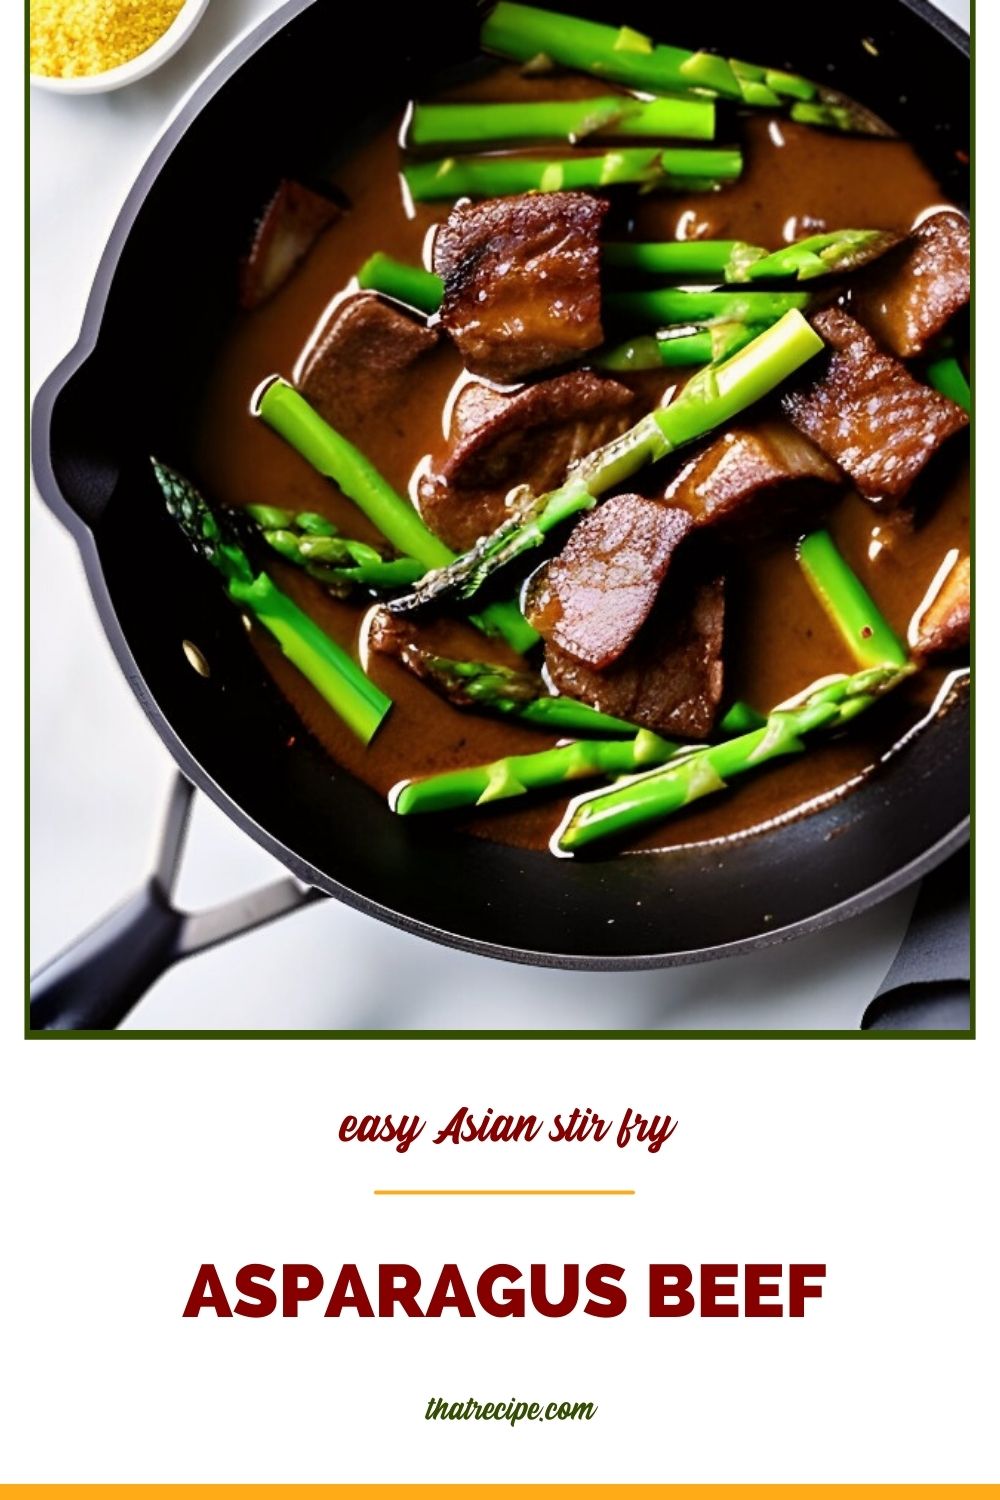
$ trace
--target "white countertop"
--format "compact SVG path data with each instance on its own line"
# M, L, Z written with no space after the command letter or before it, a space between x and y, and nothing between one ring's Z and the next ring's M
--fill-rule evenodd
M855 1028L899 947L913 898L906 892L846 925L754 955L674 970L624 975L574 974L523 968L452 952L386 927L330 900L180 966L159 982L127 1022L134 1028L512 1029ZM32 664L31 756L32 964L38 966L132 890L145 875L174 766L135 701L102 635L72 540L34 495L31 512ZM277 8L278 0L213 0L189 44L156 74L117 93L73 99L31 90L31 386L33 391L75 340L91 280L116 212L150 147L179 98L235 37ZM180 895L185 905L209 904L273 878L280 868L204 799L197 798ZM967 26L968 0L949 0L940 7Z

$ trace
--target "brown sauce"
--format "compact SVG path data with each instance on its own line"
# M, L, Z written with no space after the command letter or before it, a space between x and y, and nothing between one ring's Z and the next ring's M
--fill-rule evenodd
M407 212L398 187L398 125L376 137L337 173L352 206L272 301L236 322L219 356L206 394L196 476L213 499L232 505L255 503L320 511L359 539L375 540L371 527L350 502L250 414L251 395L263 377L275 371L291 378L297 358L324 311L375 249L419 263L427 232L446 215L448 204L425 204ZM904 141L843 137L758 115L742 124L746 167L739 182L719 193L634 199L630 223L639 239L738 238L772 247L808 233L845 226L907 230L942 195L916 154ZM364 607L337 603L299 571L276 558L269 566L275 578L335 639L360 653L371 676L395 701L392 712L371 747L363 748L260 629L250 633L266 667L310 730L336 761L383 794L403 779L544 748L556 741L535 729L455 710L394 661L364 649ZM743 550L728 579L726 696L770 707L825 674L852 670L847 651L804 584L788 537ZM943 671L930 668L853 726L850 733L735 786L652 831L637 847L652 849L732 836L831 798L877 763L927 712L945 680ZM828 520L841 548L902 636L950 548L967 550L968 478L962 454L951 454L909 526L847 493ZM443 445L447 398L463 372L455 352L446 346L424 359L403 401L380 416L370 455L399 492L414 494L414 475L426 456ZM490 838L531 847L544 847L565 809L563 798L503 803L463 825ZM506 649L458 621L439 620L433 627L435 640L450 655L514 661ZM538 97L539 83L505 67L459 94L492 99ZM546 97L592 95L595 82L576 77L544 79Z

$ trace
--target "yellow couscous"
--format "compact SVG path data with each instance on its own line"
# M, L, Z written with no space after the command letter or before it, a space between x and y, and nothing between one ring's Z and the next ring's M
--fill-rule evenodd
M75 77L102 73L129 61L148 49L172 24L182 7L183 0L30 0L30 68L33 73L58 77Z

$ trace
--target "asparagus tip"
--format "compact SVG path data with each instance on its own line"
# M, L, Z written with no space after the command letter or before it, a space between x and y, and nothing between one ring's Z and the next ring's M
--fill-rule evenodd
M256 417L260 417L265 399L271 388L277 385L289 386L289 382L277 373L271 373L262 379L252 393L249 406L251 414Z

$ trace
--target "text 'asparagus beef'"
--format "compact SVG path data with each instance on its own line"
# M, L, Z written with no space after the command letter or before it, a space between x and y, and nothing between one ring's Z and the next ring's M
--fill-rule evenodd
M602 341L599 234L609 203L584 192L554 192L507 197L455 207L438 232L434 248L434 270L445 280L441 319L470 371L500 381L515 381L534 372L563 364L597 347Z
M817 313L811 321L831 349L780 400L787 418L850 476L860 493L869 499L898 503L945 441L969 423L966 413L954 403L914 378L898 360L881 352L870 334L850 316L834 306Z
M636 398L626 386L588 371L577 371L529 386L511 396L474 380L461 389L451 415L451 451L432 471L421 478L418 489L421 513L434 531L456 550L464 551L507 518L506 498L514 487L525 485L537 496L561 483L572 463L626 430L636 415Z

